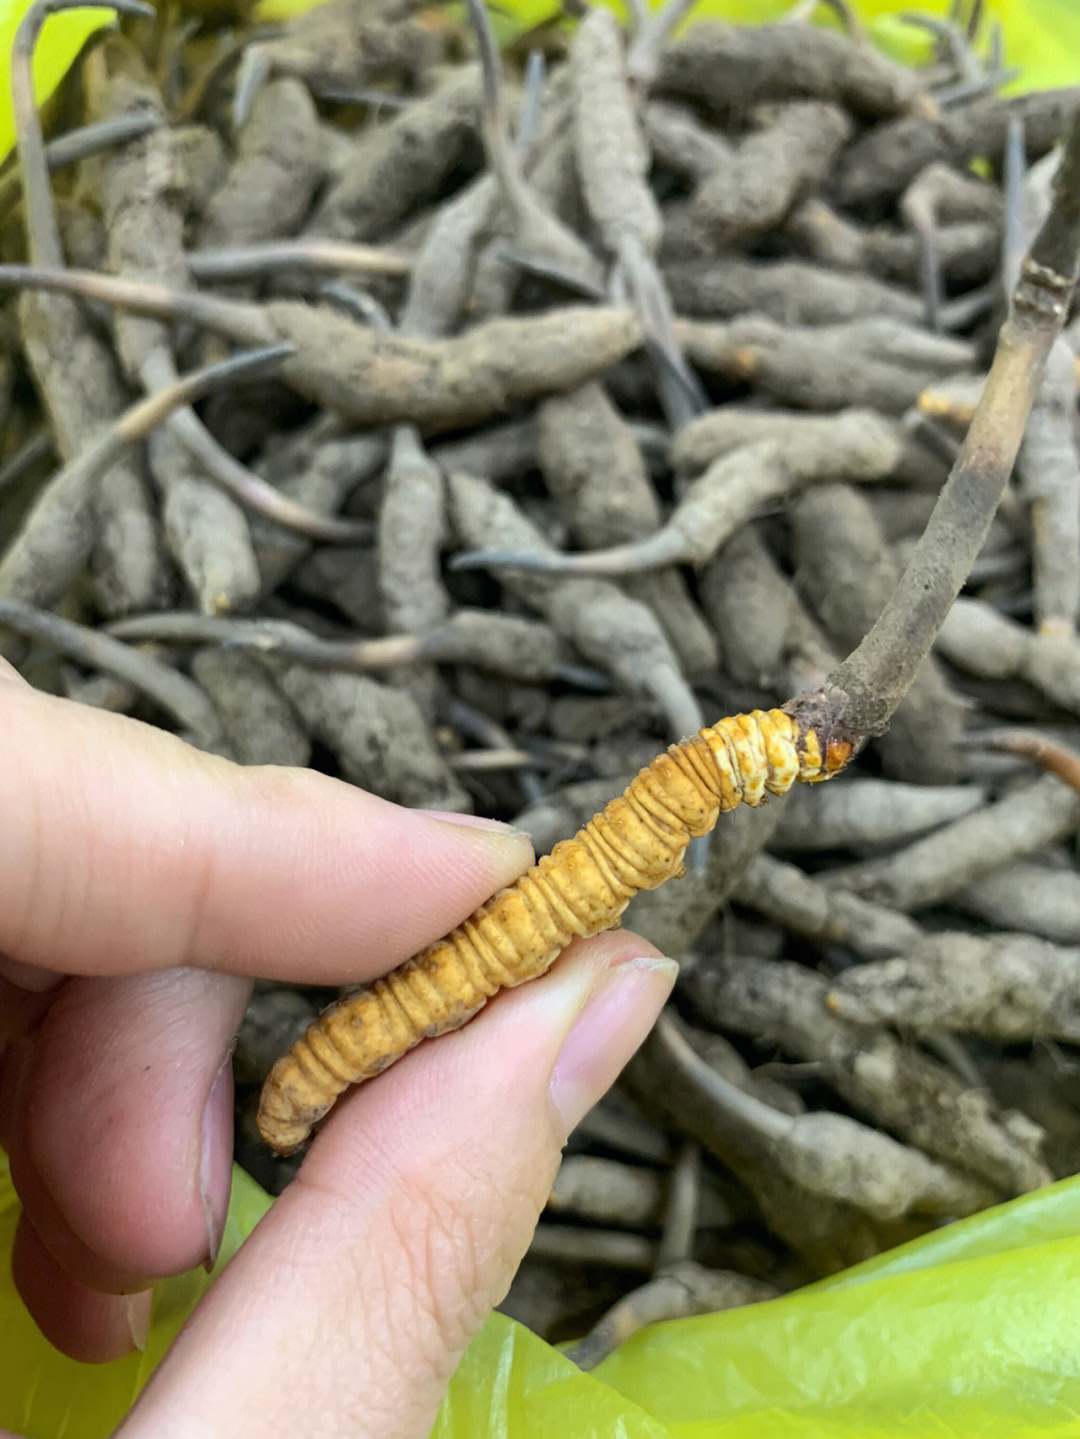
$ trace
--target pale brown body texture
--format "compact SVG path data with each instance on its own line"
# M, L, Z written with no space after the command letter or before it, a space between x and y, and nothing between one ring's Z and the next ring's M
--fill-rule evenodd
M499 990L542 975L574 937L593 935L615 924L635 892L656 887L682 872L682 856L690 839L710 831L720 813L785 792L796 780L812 782L828 778L845 764L851 746L834 743L823 756L817 737L781 709L726 718L660 755L574 837L558 844L515 882L492 897L458 927L373 984L331 1006L270 1072L262 1094L257 1124L265 1140L280 1153L294 1152L347 1086L376 1075L423 1039L461 1027Z

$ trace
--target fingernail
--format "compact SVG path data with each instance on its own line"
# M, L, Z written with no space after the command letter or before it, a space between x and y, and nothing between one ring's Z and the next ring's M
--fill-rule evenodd
M209 1272L218 1258L228 1205L231 1176L232 1126L233 1092L230 1051L217 1071L201 1118L199 1171L197 1180L207 1234L208 1251L204 1266Z
M153 1289L123 1296L124 1309L134 1348L140 1352L145 1352L152 1317L153 1299Z
M671 991L679 970L675 961L656 955L627 960L602 971L568 1034L552 1072L549 1095L564 1131L567 1136L610 1086L651 1029Z
M519 829L504 823L451 812L421 811L429 818L454 830L454 842L458 847L467 846L480 856L485 867L490 869L494 864L495 872L502 875L502 882L507 883L526 869L534 861L534 853L530 837Z
M528 839L526 832L510 824L473 814L427 809L412 811L439 821L452 824L458 827L481 829Z
M18 988L32 992L46 992L60 983L63 975L31 965L0 955L0 979L6 980Z

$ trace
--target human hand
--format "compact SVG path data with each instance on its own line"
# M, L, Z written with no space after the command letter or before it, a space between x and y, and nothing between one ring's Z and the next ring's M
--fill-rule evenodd
M372 978L439 936L530 862L528 841L506 828L406 811L312 772L238 768L136 722L35 693L0 659L0 1135L23 1206L11 1261L18 1290L46 1336L74 1357L98 1361L130 1351L149 1325L153 1281L215 1254L228 1202L233 1094L227 1056L254 975L326 984ZM120 1431L127 1439L312 1433L424 1439L464 1346L505 1290L526 1248L569 1130L608 1086L654 1021L675 974L642 940L619 931L571 947L546 979L498 996L471 1026L417 1050L339 1103L288 1189L205 1296Z

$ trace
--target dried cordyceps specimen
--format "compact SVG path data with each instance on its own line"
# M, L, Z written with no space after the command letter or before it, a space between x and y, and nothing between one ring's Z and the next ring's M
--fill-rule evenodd
M830 640L841 653L858 642L873 623L899 578L900 567L886 543L868 499L848 485L826 484L801 493L791 505L797 588L815 611ZM875 742L888 776L910 782L949 783L956 779L958 761L953 744L961 729L962 709L935 657L929 655L918 669L886 732Z
M478 67L469 64L443 73L431 94L415 102L386 124L362 130L344 154L311 222L315 233L356 240L377 239L414 208L435 195L458 167L475 168L480 158L479 137L481 78Z
M487 10L480 0L469 0L467 9L478 41L483 83L481 130L490 174L474 185L459 204L444 212L459 236L464 227L471 227L470 241L476 237L477 221L469 222L470 213L479 215L480 224L488 229L487 218L497 198L513 238L516 264L528 264L563 277L572 288L597 295L601 293L600 267L588 247L547 208L521 174L521 161L532 147L530 133L537 119L525 117L517 145L511 143L502 70L496 41ZM434 252L437 267L447 270L447 252L459 254L458 264L472 269L473 244L448 246L446 242L453 237L437 222L425 246L425 252ZM507 260L495 259L490 248L486 254L507 281L515 266ZM462 292L467 291L472 275L463 276Z
M169 546L201 607L213 613L249 605L259 593L260 580L247 519L236 500L260 505L267 514L296 524L322 539L331 536L321 515L304 515L246 469L217 443L190 405L176 410L148 445L149 470L162 496L162 523ZM113 270L186 285L183 234L190 187L170 129L163 125L139 142L83 168L87 194L99 208L108 238L107 258ZM163 104L132 45L118 37L110 37L90 55L83 72L91 114L122 113L144 108L163 116ZM126 374L150 393L173 382L177 375L167 328L120 312L114 318L116 349ZM341 537L357 538L347 525Z
M683 988L699 1013L728 1029L767 1039L793 1058L815 1064L815 1073L844 1099L851 1108L929 1155L954 1163L1009 1193L1020 1193L1043 1185L1050 1179L1039 1153L1042 1135L1035 1126L1015 1124L1014 1117L1003 1114L985 1094L974 1091L937 1061L885 1031L842 1017L828 1001L833 987L825 977L795 963L731 960L686 967L682 977Z
M277 346L238 355L179 379L126 410L92 439L44 488L19 531L0 560L0 596L42 605L65 591L91 547L93 530L93 500L98 480L133 441L143 437L179 406L190 403L216 384L278 364L289 352L288 347Z
M209 647L197 652L191 663L192 676L210 697L218 713L234 756L241 764L305 766L310 762L312 747L311 740L293 707L258 660L242 652Z
M950 905L996 928L1023 931L1063 944L1080 944L1080 876L1071 865L1067 852L1060 847L1035 857L1021 857L962 886L950 896Z
M269 76L283 75L302 79L316 95L361 95L363 87L392 82L408 82L429 65L442 59L451 36L449 30L444 32L432 12L409 0L333 0L292 16L284 27L265 36L259 29L245 49L233 110L237 125L242 124L250 103Z
M1049 355L1040 390L1029 421L1017 463L1023 497L1030 504L1033 539L1032 562L1034 589L1034 615L1037 633L1046 636L1074 636L1080 612L1080 467L1073 432L1078 382L1075 357L1069 344L1060 337Z
M550 580L509 574L505 586L533 608L542 610L557 633L572 642L585 658L609 671L628 692L651 694L663 708L677 737L703 727L697 698L680 670L674 650L653 610L606 581L570 579ZM455 474L448 477L451 511L456 531L467 544L485 538L533 552L545 552L551 547L509 497L474 476Z
M546 1206L550 1212L570 1215L593 1222L633 1227L653 1224L661 1210L664 1190L661 1174L655 1169L629 1165L615 1160L585 1155L567 1156L561 1165Z
M647 181L649 156L633 110L618 25L612 12L603 7L591 8L575 34L569 55L574 107L574 144L585 203L604 247L611 256L621 257L631 250L641 257L655 257L660 241L662 222L659 206Z
M799 97L839 100L856 113L872 116L888 116L918 108L921 86L918 76L895 65L868 46L824 28L779 24L750 27L707 21L679 39L664 52L656 78L659 92L686 96L717 112L743 114L756 103Z
M1012 859L1063 837L1075 829L1080 809L1080 800L1054 778L1047 777L1021 785L1004 797L948 824L897 852L833 870L829 881L873 900L904 910L925 907L940 901L969 880L994 869Z
M453 558L456 569L479 565L583 576L623 576L679 563L703 564L746 520L799 487L842 475L865 481L880 481L897 467L904 447L896 425L870 410L848 409L828 418L814 417L783 438L762 440L721 457L688 487L664 524L646 537L606 549L564 554L539 546L532 555L510 551L471 552Z
M836 211L817 195L802 202L785 220L785 233L813 260L839 270L865 271L884 280L916 281L925 262L923 236L882 225L863 227ZM996 191L987 184L987 192L997 204L997 212L942 224L932 231L938 278L970 284L988 281L1000 259L1000 202ZM966 177L954 174L954 183L961 184Z
M796 325L837 324L860 320L870 316L889 317L917 325L921 320L923 307L917 295L864 274L843 273L800 260L761 260L723 254L702 259L685 259L674 255L663 271L677 312L687 315L726 318L751 312Z
M0 598L0 628L40 637L61 651L96 669L117 677L148 696L164 710L175 718L184 736L197 747L225 754L230 754L220 717L201 687L169 666L103 633L69 621L49 611L41 610L17 601Z
M734 891L733 899L777 920L793 933L824 943L840 944L846 954L855 954L868 960L886 958L902 952L921 937L922 929L904 914L830 886L803 873L795 866L762 853L751 861Z
M794 1183L750 1146L737 1143L717 1126L709 1096L700 1083L700 1066L685 1062L685 1052L664 1042L664 1036L654 1031L628 1068L629 1085L642 1101L677 1123L680 1132L692 1135L708 1154L713 1154L753 1197L772 1232L782 1238L799 1257L809 1276L828 1274L879 1253L889 1240L866 1214L845 1203L809 1191ZM723 1040L720 1063L709 1062L733 1083L754 1092L759 1090L759 1079ZM789 1101L781 1112L799 1113L804 1110L796 1094L775 1083L770 1088L770 1099ZM701 1036L679 1026L696 1049ZM675 1025L665 1016L661 1022L670 1030Z
M587 547L601 547L649 533L660 525L661 508L636 437L598 383L593 383L542 402L536 411L536 453L548 488L577 541ZM691 676L713 672L718 662L716 643L676 569L629 577L623 586L629 595L653 608L686 672Z
M634 317L624 309L571 306L545 313L493 319L448 339L427 341L412 337L383 335L326 308L280 300L261 306L171 290L166 287L81 271L0 265L0 283L100 299L157 318L185 320L212 328L237 342L251 345L291 344L299 362L286 361L281 374L302 395L357 424L414 423L426 429L452 429L504 412L510 405L579 384L610 367L637 347L640 337Z
M679 320L674 330L690 361L702 372L734 381L750 382L782 404L825 410L866 405L887 414L897 414L914 404L934 373L951 374L973 363L975 349L967 342L930 334L898 319L885 317L859 320L843 325L796 327L756 314L727 321Z
M1073 89L1036 92L1009 99L994 95L981 97L936 113L909 114L873 129L856 141L844 157L838 179L839 195L846 206L876 206L897 195L927 166L942 159L961 164L977 155L998 163L1004 150L1010 119L1017 115L1023 119L1029 154L1042 155L1054 145L1080 97L1080 91Z
M328 171L327 138L320 126L316 107L304 86L290 77L273 81L260 92L236 138L236 152L204 206L197 236L198 249L251 245L291 235L307 211L313 196Z
M638 118L619 29L611 10L596 6L587 12L571 43L569 61L574 122L573 145L584 204L603 247L612 258L636 308L646 348L657 364L657 396L672 427L678 429L707 403L697 378L684 359L674 332L672 300L656 263L664 227L660 207L648 182L649 156Z
M377 784L385 797L401 804L457 811L468 809L468 798L448 768L445 757L439 752L418 704L406 690L361 675L312 670L304 665L274 663L277 680L312 733L337 755L344 776L367 790Z
M714 1070L692 1047L670 1016L660 1017L653 1042L663 1047L684 1073L688 1073L711 1112L711 1119L722 1135L765 1156L790 1181L811 1194L855 1206L881 1223L894 1222L912 1211L935 1215L959 1215L987 1207L994 1199L994 1192L958 1169L939 1162L847 1116L826 1111L785 1113ZM724 1150L723 1139L713 1147Z
M381 980L331 1007L269 1074L259 1111L260 1132L279 1153L296 1150L346 1087L376 1074L423 1039L461 1026L501 987L518 984L545 972L572 938L610 928L638 890L654 888L680 871L688 840L711 830L719 815L741 803L759 804L767 793L783 794L795 780L817 782L840 770L852 751L848 742L824 738L780 710L728 718L660 756L573 839L565 841L448 935Z
M763 124L744 139L728 163L720 167L696 188L688 208L689 223L702 239L704 248L725 248L734 243L744 243L777 226L801 195L829 175L842 146L851 134L852 125L848 116L834 104L815 101L801 101L766 111Z
M641 124L654 161L660 163L694 183L703 183L720 168L730 165L733 157L733 146L724 137L705 127L696 117L693 109L663 100L650 100L641 113Z
M1005 932L989 936L947 932L927 936L904 956L850 967L840 978L826 1001L833 1013L858 1022L887 1021L919 1033L938 1027L1013 1041L1033 1038L1058 1039L1075 1044L1080 1040L1080 956L1076 949L1060 946L1027 934Z
M1063 633L1040 633L1019 624L983 601L960 596L934 642L937 651L959 668L976 675L997 681L1017 677L1033 685L1056 704L1075 713L1080 713L1080 643L1074 635Z
M22 345L55 431L57 446L64 460L72 460L90 435L119 415L124 406L123 389L112 354L78 306L66 298L26 294L20 301ZM127 456L118 456L92 492L97 529L93 539L101 600L113 612L146 607L158 600L162 587L159 547L143 479ZM27 237L31 258L42 265L63 264L59 230L48 184L41 127L34 100L31 59L40 30L51 10L65 7L40 0L27 11L16 33L11 64L14 107L17 115L17 149L23 182ZM149 14L141 0L122 0L109 6L121 13ZM84 551L73 560L77 569L87 557ZM73 563L65 553L61 563Z
M986 793L974 784L934 786L851 776L842 785L794 793L785 808L784 825L771 847L781 851L818 852L831 849L878 849L895 846L972 813L986 803ZM123 621L113 632L121 633Z
M780 699L818 686L835 667L838 657L831 649L821 629L803 605L789 579L784 576L754 525L743 525L700 571L699 588L703 610L725 638L725 663L733 676Z

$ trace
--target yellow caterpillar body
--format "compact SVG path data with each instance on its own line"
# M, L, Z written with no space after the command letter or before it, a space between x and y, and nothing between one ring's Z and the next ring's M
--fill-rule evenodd
M573 937L593 935L614 924L634 894L680 874L688 840L709 832L720 814L744 803L757 806L767 793L784 794L795 781L814 782L828 778L846 764L852 746L832 742L823 756L816 734L783 711L773 709L724 719L657 757L573 838L560 843L511 885L497 893L455 929L371 985L332 1004L271 1070L262 1092L257 1125L266 1142L281 1154L296 1150L346 1087L376 1075L422 1040L463 1026L497 990L543 975Z

